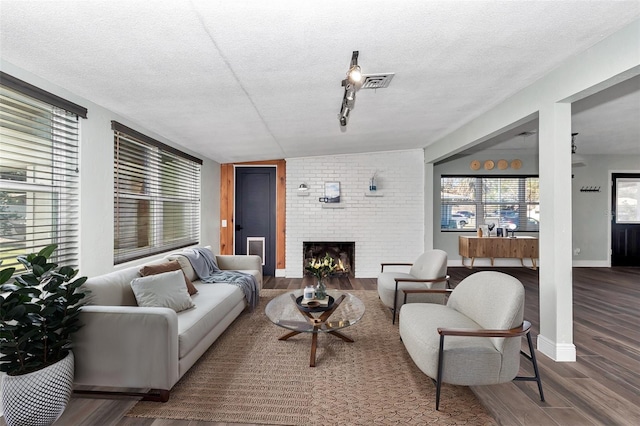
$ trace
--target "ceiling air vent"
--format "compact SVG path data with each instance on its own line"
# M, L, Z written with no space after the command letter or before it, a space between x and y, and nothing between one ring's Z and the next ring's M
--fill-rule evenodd
M363 82L360 89L379 89L388 87L391 81L395 74L393 73L384 73L380 74L367 74L363 75Z

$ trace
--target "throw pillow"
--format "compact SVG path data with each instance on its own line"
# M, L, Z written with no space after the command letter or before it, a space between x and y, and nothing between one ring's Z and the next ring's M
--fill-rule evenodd
M147 276L154 275L171 271L182 270L180 263L176 260L158 264L151 265L147 265L140 269L140 274L143 276ZM197 290L193 284L186 275L183 270L184 279L190 296L197 293Z
M159 274L136 278L131 281L131 286L139 306L146 307L168 307L178 312L195 306L192 301L188 293L182 271L178 270Z

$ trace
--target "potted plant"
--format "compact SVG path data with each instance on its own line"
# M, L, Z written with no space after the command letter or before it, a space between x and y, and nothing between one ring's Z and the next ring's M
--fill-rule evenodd
M2 382L2 404L7 425L45 425L54 423L65 409L72 392L74 364L70 336L81 327L78 319L80 308L85 295L80 289L87 277L74 279L78 271L70 267L49 263L48 259L58 246L50 245L35 253L17 257L18 262L24 266L26 272L16 275L16 268L11 267L0 270L0 371L7 373ZM13 278L13 283L7 283Z

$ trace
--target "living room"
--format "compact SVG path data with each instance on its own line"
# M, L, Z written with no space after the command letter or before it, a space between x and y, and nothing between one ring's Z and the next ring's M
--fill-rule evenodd
M640 59L638 44L638 2L594 2L588 7L575 2L561 2L554 11L530 2L483 2L448 9L446 2L408 3L398 19L385 19L368 10L368 24L355 24L341 13L344 6L331 3L327 9L297 10L285 1L281 9L249 2L246 6L226 5L229 10L217 13L213 5L159 2L156 16L148 5L132 9L111 5L102 13L112 21L101 30L100 10L71 2L68 18L55 2L2 2L2 72L88 109L87 119L80 118L77 258L80 274L92 277L163 257L166 252L120 264L114 264L114 121L201 160L199 242L217 250L234 217L224 217L222 166L277 159L286 161L284 244L278 249L285 266L276 268L275 277L302 279L304 271L303 243L307 241L355 241L355 279L375 278L385 261L411 261L430 247L446 250L450 267L459 267L458 238L467 232L442 228L442 175L540 175L540 232L517 232L540 238L540 335L546 338L538 349L551 360L572 362L576 356L573 335L572 267L611 267L610 185L612 172L639 173L637 109L605 111L610 102L639 92ZM388 88L360 92L347 126L341 126L337 117L344 90L340 85L353 51L359 50L363 72L396 72ZM631 147L585 129L594 127L594 109L613 127L631 126ZM471 161L521 160L521 168L472 170ZM471 42L485 36L472 11L483 18L480 22L505 28L505 36ZM333 206L321 201L327 182L339 182L341 200ZM474 62L482 60L503 69L493 78L481 78ZM580 132L574 140L584 163L571 166L571 132ZM284 26L280 31L264 29L265 15ZM413 30L397 38L370 34L399 34L402 23ZM517 261L496 259L496 267L520 266ZM430 19L438 21L435 34L423 27ZM516 13L530 13L532 20L524 26ZM531 23L547 14L544 31ZM437 37L449 50L421 40ZM524 58L511 52L518 46L533 56ZM136 27L125 40L112 35ZM158 17L157 23L138 21L145 15ZM284 10L294 14L290 22L279 15ZM374 176L378 187L372 195L369 182ZM181 36L182 26L198 28ZM477 266L488 267L489 260L478 259ZM151 48L150 60L138 60ZM254 39L266 40L256 49ZM461 18L450 23L449 14ZM74 36L74 24L82 36ZM538 38L540 45L526 42Z

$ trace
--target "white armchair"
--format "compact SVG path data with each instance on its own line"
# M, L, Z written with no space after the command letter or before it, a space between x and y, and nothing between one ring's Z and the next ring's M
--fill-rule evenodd
M400 312L399 332L406 349L418 368L436 383L436 410L439 409L441 383L467 386L496 384L517 380L536 381L542 402L544 397L538 368L530 334L531 323L523 321L524 303L524 289L520 281L510 275L493 271L485 271L473 274L461 281L454 290L431 290L440 294L447 292L451 293L446 305L416 303L404 305ZM517 377L521 353L532 362L535 376ZM521 338L525 334L527 338L530 355L521 351Z
M384 305L391 309L393 317L392 321L395 325L396 313L406 301L399 292L403 290L412 289L444 289L448 287L447 264L447 253L441 250L436 249L426 251L412 263L381 263L381 272L377 281L377 287L380 299ZM414 294L408 301L412 302L433 303L444 303L444 294ZM410 267L410 272L384 271L385 267L398 266Z

